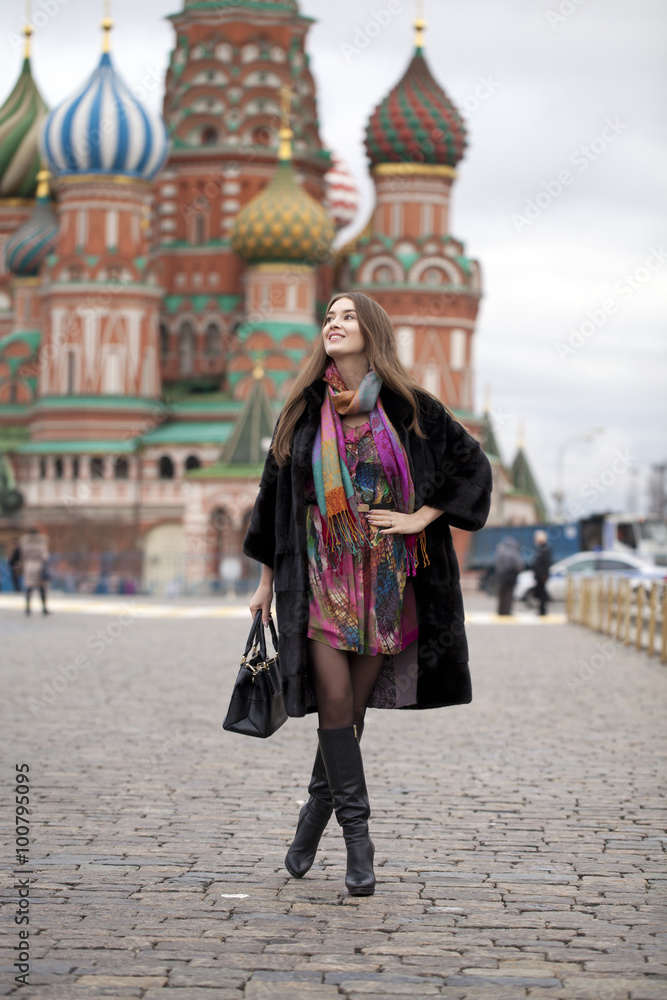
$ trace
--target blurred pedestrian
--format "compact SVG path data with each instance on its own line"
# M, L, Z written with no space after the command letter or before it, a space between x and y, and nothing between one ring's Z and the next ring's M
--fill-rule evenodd
M525 567L518 542L514 537L508 535L503 538L497 547L495 557L495 568L498 585L498 615L508 616L512 614L512 601L514 589L518 575Z
M287 397L266 463L244 547L245 554L263 564L261 582L249 605L253 615L261 609L264 625L269 623L274 586L280 636L280 658L285 706L289 716L319 713L318 746L308 792L284 866L297 879L312 867L321 836L334 810L343 830L348 858L346 885L351 895L370 895L374 892L373 847L368 828L370 806L359 742L367 707L426 709L470 702L471 692L459 575L449 525L472 531L484 526L490 506L491 470L480 445L435 397L424 391L401 364L391 319L375 301L353 290L332 298L312 354Z
M534 589L534 594L539 604L538 615L543 616L547 614L547 604L550 599L546 587L549 577L549 573L552 562L552 556L546 532L539 530L534 533L533 539L536 551L536 555L531 566L536 582Z
M21 592L21 559L20 540L18 537L14 539L14 547L8 561L14 592Z
M49 580L48 563L49 553L47 536L33 527L20 538L21 561L26 599L25 614L31 614L30 603L32 590L38 589L41 597L43 614L48 614L46 603L46 592Z

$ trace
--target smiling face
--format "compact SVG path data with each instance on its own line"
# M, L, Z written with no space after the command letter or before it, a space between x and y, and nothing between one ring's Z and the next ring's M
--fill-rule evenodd
M358 322L354 301L346 296L337 300L331 305L325 318L322 333L326 354L333 359L352 358L366 359L366 347L364 337Z

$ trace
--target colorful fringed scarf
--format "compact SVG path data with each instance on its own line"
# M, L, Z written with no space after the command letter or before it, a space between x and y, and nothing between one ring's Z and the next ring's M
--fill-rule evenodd
M325 544L339 561L345 548L356 554L369 540L355 500L353 484L346 463L346 449L341 416L368 411L371 430L385 475L392 491L397 511L410 514L414 512L415 493L406 452L382 404L379 394L382 382L371 368L355 392L348 390L333 360L327 367L324 377L327 387L321 410L321 422L317 432L313 452L313 473L317 502L323 521ZM419 538L424 563L428 564L425 546L424 531L417 535L404 535L408 575L415 575L417 564L417 542Z

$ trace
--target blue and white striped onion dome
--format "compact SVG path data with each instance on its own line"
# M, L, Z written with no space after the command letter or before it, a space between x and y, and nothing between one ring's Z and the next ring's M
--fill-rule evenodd
M41 132L40 143L42 155L52 173L59 176L90 173L127 175L150 179L159 171L168 154L168 133L162 117L142 105L131 92L113 66L109 52L104 52L97 68L86 82L47 116Z

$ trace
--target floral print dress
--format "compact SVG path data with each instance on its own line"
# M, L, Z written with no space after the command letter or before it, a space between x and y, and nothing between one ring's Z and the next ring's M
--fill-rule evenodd
M360 654L397 654L417 638L417 617L414 591L407 578L405 543L402 534L383 535L366 521L366 529L370 544L365 544L357 556L346 550L338 567L332 565L323 539L322 520L311 483L307 498L307 545L309 569L309 618L308 637L335 648ZM346 448L346 463L350 473L357 503L395 505L368 422L367 422L357 428L342 424Z

